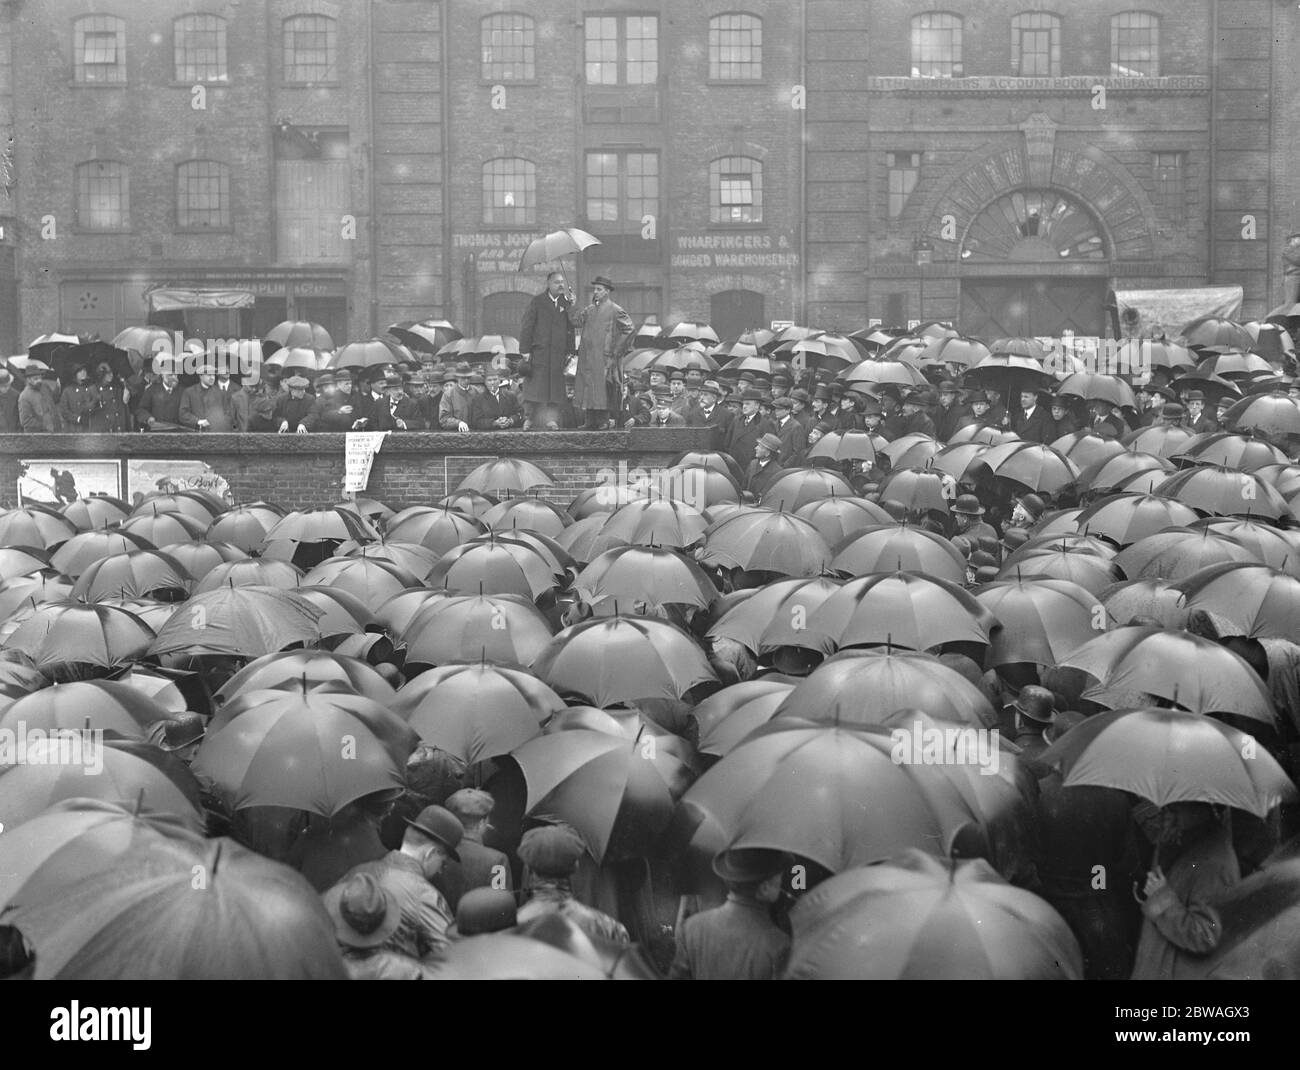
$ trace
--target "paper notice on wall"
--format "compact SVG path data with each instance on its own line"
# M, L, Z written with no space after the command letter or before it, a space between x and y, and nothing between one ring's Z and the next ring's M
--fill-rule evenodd
M380 450L383 440L391 432L350 432L346 434L344 493L355 493L366 489L375 453Z

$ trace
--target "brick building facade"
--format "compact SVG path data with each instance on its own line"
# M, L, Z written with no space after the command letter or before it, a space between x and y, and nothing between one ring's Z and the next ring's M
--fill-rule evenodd
M600 272L619 282L619 300L638 318L710 320L723 335L784 318L840 328L941 317L981 334L1097 332L1107 289L1240 283L1250 316L1284 300L1279 255L1300 208L1299 132L1285 119L1299 97L1290 54L1300 10L1279 0L1111 0L965 0L930 9L926 0L529 1L492 0L12 0L0 5L0 129L9 133L0 188L0 343L14 353L38 333L57 328L110 334L151 316L150 294L169 289L241 292L246 306L153 314L155 321L217 337L258 335L288 315L325 322L338 341L365 337L404 317L448 315L469 332L514 331L544 272L515 270L528 239L558 226L580 226L602 239L574 268L578 286Z

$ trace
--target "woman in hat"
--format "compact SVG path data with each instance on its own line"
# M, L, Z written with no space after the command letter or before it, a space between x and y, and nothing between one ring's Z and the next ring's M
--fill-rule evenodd
M570 308L568 314L571 324L581 332L577 355L576 388L575 404L586 411L586 426L589 431L607 429L610 409L617 407L617 402L611 403L610 383L614 388L613 396L616 400L621 394L621 372L619 362L634 333L634 326L626 311L613 301L614 284L606 276L597 276L592 282L592 301L582 309Z

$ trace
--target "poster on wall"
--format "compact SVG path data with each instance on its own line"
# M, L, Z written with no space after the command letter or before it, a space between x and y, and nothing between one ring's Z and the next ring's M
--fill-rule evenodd
M19 477L17 481L18 504L33 503L59 505L70 503L81 497L103 495L120 498L122 494L121 462L117 460L73 460L62 458L21 460L19 464Z
M127 497L133 506L150 493L172 493L189 489L203 490L216 495L227 503L233 502L228 481L205 462L197 460L177 460L142 458L129 458L127 462Z

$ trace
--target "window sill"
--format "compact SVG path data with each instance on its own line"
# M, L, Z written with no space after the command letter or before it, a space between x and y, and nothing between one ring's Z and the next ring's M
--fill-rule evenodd
M492 232L507 233L517 231L523 229L535 229L538 225L535 219L531 222L513 223L495 223L481 222L478 229L483 232Z
M331 88L340 88L344 84L339 80L330 80L326 81L311 81L297 82L283 81L280 83L282 88L291 89L308 89Z
M728 232L737 231L762 231L770 228L770 224L760 221L755 222L739 222L735 223L723 222L711 222L707 224L705 229L709 231L715 230Z
M166 84L172 88L185 89L189 89L197 85L207 88L223 88L232 86L232 80L228 79L208 80L182 81L173 80Z
M540 81L536 78L529 80L513 80L507 79L493 80L480 78L479 81L480 86L487 87L494 87L498 85L508 88L515 87L539 87Z
M735 87L739 88L750 87L764 87L770 84L768 79L764 78L757 79L707 79L705 84L709 87Z
M226 227L213 227L183 228L179 227L173 228L172 234L187 236L217 234L228 235L235 233L233 226Z
M129 88L131 84L127 81L113 82L86 82L73 79L68 84L71 88L82 89L80 88L101 89L120 89Z
M130 236L135 233L133 229L129 228L114 229L96 228L87 228L74 225L72 228L72 234L80 236Z

